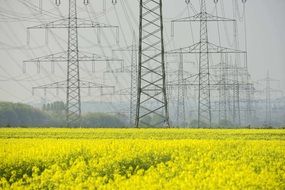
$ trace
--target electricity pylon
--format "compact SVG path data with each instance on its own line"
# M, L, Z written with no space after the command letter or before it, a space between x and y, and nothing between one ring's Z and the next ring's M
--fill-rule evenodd
M267 72L266 83L266 87L265 92L266 90L266 123L267 125L271 125L271 118L272 120L271 114L272 110L271 101L271 80L269 75L269 71Z
M115 52L131 52L131 63L129 66L125 66L122 68L116 69L114 70L112 69L113 74L114 73L129 73L131 77L130 80L130 87L128 91L128 94L125 94L130 96L129 101L130 99L129 119L130 126L135 124L136 115L137 97L137 84L138 80L137 76L138 68L138 52L137 41L136 37L135 32L133 32L133 36L132 45L126 47L113 50ZM117 95L126 95L124 94L120 94L120 93Z
M267 73L266 78L259 80L265 83L265 88L263 89L262 90L263 93L265 93L265 125L270 126L272 125L272 94L275 93L282 93L282 91L281 90L277 90L272 88L272 82L279 82L279 80L274 79L270 77L269 71L267 71Z
M136 127L143 125L155 127L160 126L169 127L169 117L166 90L165 62L164 57L163 21L162 12L162 0L140 0L140 4L139 45L138 75L137 97L136 120ZM149 122L150 118L152 118L153 122Z
M114 28L118 29L118 26L114 26L98 23L85 19L81 19L77 17L77 7L76 0L69 0L69 11L68 18L55 21L45 24L39 25L34 27L30 27L27 29L45 29L47 30L51 28L66 28L68 31L68 44L67 51L38 58L26 61L24 62L38 62L36 63L45 62L67 62L67 81L56 82L48 85L44 85L39 87L35 87L34 89L45 89L56 88L54 89L62 88L66 89L66 121L68 127L75 126L80 126L81 114L81 99L80 88L103 88L103 86L99 84L90 82L85 82L80 80L80 74L79 63L82 61L88 61L92 62L97 61L116 61L115 59L99 56L95 54L91 54L80 52L78 46L78 29L81 28ZM88 4L88 0L84 0L83 2L86 6ZM60 4L60 1L56 1L57 4Z
M265 99L266 109L266 117L265 123L268 127L269 126L272 124L272 111L271 98L271 94L273 90L271 87L271 82L273 81L277 81L274 79L270 78L269 71L267 71L267 75L265 79L264 80L266 84L265 90L265 94L266 100Z
M183 53L179 54L179 59L178 72L178 82L177 107L177 111L176 120L177 126L180 126L184 127L186 122L185 113L185 101L186 91L187 87L184 86L184 80L185 82L184 76L184 72L183 57Z
M220 77L220 81L221 87L220 85L218 89L219 91L219 123L221 124L223 122L227 121L229 116L228 115L228 105L229 107L228 100L228 88L230 87L226 86L229 84L228 77L228 70L229 72L228 65L228 57L227 55L225 56L221 56L222 59L221 60L219 67L220 67L219 71L220 71L219 75Z
M211 88L210 73L209 54L214 53L219 54L223 54L227 53L229 54L242 53L246 52L233 49L218 46L209 42L208 37L208 22L235 22L235 20L216 16L207 13L206 4L206 0L201 0L200 9L200 13L196 14L196 15L180 19L172 20L172 35L174 35L174 22L200 22L200 41L197 43L188 47L183 48L178 48L180 49L170 51L170 53L180 53L180 50L182 49L182 53L190 54L193 53L198 53L199 57L198 86L198 127L211 127L212 118L211 101Z
M137 44L136 37L135 33L133 33L133 37L132 52L131 69L131 89L130 106L130 123L131 125L135 124L136 118L137 94L137 84L138 80L137 75L138 70L137 55Z

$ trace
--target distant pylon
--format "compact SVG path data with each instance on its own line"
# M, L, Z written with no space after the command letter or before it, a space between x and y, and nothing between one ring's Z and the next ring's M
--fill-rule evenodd
M186 120L185 115L185 102L186 88L187 88L184 84L185 80L184 79L184 72L183 59L183 55L182 52L179 56L178 73L178 82L177 107L177 113L176 118L177 126L179 126L184 127L185 125Z
M270 77L269 71L267 71L267 75L266 78L259 80L265 82L265 89L261 90L265 93L265 125L269 126L272 125L272 93L284 93L280 90L277 90L272 88L272 82L277 82L279 81L275 79Z
M206 5L205 0L201 0L200 27L200 43L199 64L199 84L198 105L198 120L199 126L203 126L204 124L212 126L211 125L211 109L210 88L210 75L209 66L208 45L208 35L207 18Z
M246 52L224 47L220 45L218 46L208 41L208 22L235 22L235 20L221 17L215 16L211 14L207 13L206 4L206 0L201 0L200 8L200 12L196 15L178 19L172 20L172 35L174 35L174 22L200 22L200 41L190 46L170 51L169 53L174 53L193 54L191 53L199 54L198 67L198 102L198 127L211 127L212 119L211 96L211 89L215 88L221 84L216 84L212 81L210 81L210 74L209 55L214 53L217 54L243 54ZM189 4L189 0L185 1ZM213 1L216 3L218 1Z
M235 125L236 123L239 127L241 125L241 121L240 104L240 76L239 78L240 72L240 68L239 70L240 64L240 56L239 54L235 54L233 66L234 72L234 76L233 97L233 120ZM238 23L234 22L233 30L234 38L234 48L237 49L239 48L238 33L238 29L237 24ZM237 16L236 10L234 7L233 12L233 17L236 18Z
M138 77L137 99L136 118L136 127L143 125L155 127L160 126L169 127L169 119L168 106L166 92L166 81L165 70L164 49L163 28L162 5L162 0L140 0L139 47Z
M266 125L269 125L267 126L271 125L271 119L272 121L271 117L272 119L271 114L272 110L271 103L271 79L269 75L269 71L267 72L266 83L266 87L265 92L266 90L265 94L266 92Z
M220 78L220 83L221 85L219 87L219 122L220 124L228 120L228 55L224 56L221 56L221 62L219 66L220 66L220 74L219 72Z
M134 32L133 35L133 41L132 48L131 73L131 87L130 92L131 90L130 105L130 125L134 125L135 124L136 116L137 97L137 84L138 80L137 75L138 70L137 57L137 45L136 36Z
M68 31L68 50L67 83L67 100L66 109L67 125L69 126L78 122L80 122L81 112L81 106L80 83L79 63L78 58L78 42L77 19L76 0L70 0L69 3L69 13L68 22L69 26Z
M94 22L84 19L79 19L77 16L77 9L76 0L69 0L69 11L68 18L58 20L45 24L37 25L39 26L30 27L27 29L39 29L60 28L68 28L68 44L67 51L49 55L29 60L23 62L38 62L36 63L45 62L67 62L67 80L32 88L35 89L45 89L55 88L57 89L62 88L66 88L66 121L68 127L75 126L80 126L81 122L81 99L80 88L98 88L99 86L104 89L104 86L96 83L81 81L80 76L79 62L84 61L91 61L93 62L98 60L119 61L114 59L100 56L93 54L89 55L86 53L79 52L78 43L78 28L116 28L118 32L118 27ZM89 3L88 0L84 0L83 2L86 6ZM59 5L61 0L56 0L56 4ZM105 87L110 88L110 85Z

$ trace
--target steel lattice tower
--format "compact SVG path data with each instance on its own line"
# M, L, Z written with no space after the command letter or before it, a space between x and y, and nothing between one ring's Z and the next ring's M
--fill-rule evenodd
M252 102L254 94L254 89L253 84L250 84L250 76L249 72L248 65L247 53L246 53L245 62L245 69L246 79L245 77L246 84L249 84L246 90L246 118L247 124L251 125L253 117L254 113ZM246 14L246 0L242 0L243 5L244 19L245 40L245 48L246 52L247 52L247 31ZM237 6L237 4L234 5Z
M210 69L209 58L210 54L244 54L245 52L240 50L223 47L220 45L218 46L208 41L208 22L235 22L235 20L217 16L207 13L206 4L206 0L201 0L200 8L200 12L196 15L178 19L172 20L172 35L174 35L174 22L200 22L200 41L190 46L170 51L169 53L176 54L182 53L185 54L199 54L198 67L198 84L192 84L198 86L198 127L211 127L212 118L211 97L211 90L216 90L218 86L223 86L224 84L218 84L212 80L210 80ZM232 86L235 84L226 84L228 86ZM190 1L186 1L187 4Z
M208 45L208 37L207 18L206 5L205 0L201 0L200 24L200 40L199 67L199 84L198 105L198 120L199 126L202 126L204 122L207 125L211 125L211 109L210 88L210 75L209 66Z
M260 80L258 81L263 81L265 84L265 88L263 89L262 90L263 93L265 93L265 125L270 126L272 125L272 96L273 92L277 93L281 93L283 94L281 90L277 90L272 88L272 82L277 82L279 81L270 77L269 71L267 71L267 73L266 78Z
M162 10L162 0L140 0L139 46L138 78L138 82L136 120L136 127L139 127L141 124L149 126L165 126L169 127L169 120L167 99L166 92L165 62L164 57L163 23ZM152 117L155 121L151 123L145 120L148 120L147 116Z
M77 18L77 7L76 0L69 0L69 11L68 18L64 19L57 20L52 22L28 28L29 29L39 29L60 28L58 29L66 28L68 31L68 44L67 51L49 55L25 61L24 60L24 64L28 62L33 62L38 63L45 62L49 62L53 63L58 62L67 62L67 80L54 83L37 87L33 87L33 89L58 89L66 89L66 121L68 127L80 126L81 114L81 101L80 88L87 88L89 89L94 88L100 88L101 90L104 88L110 88L114 91L114 87L91 82L83 81L80 80L80 75L79 62L111 61L121 61L121 60L84 52L79 52L78 43L78 29L81 28L115 28L118 32L118 26L113 26L99 23L84 19ZM83 2L86 6L89 2L85 0ZM57 5L59 5L61 1L56 1Z
M81 114L81 110L80 87L79 65L78 56L78 38L77 23L77 19L76 0L69 0L69 9L68 26L69 24L68 31L68 50L67 81L67 97L66 101L67 101L66 109L67 125L70 126L71 124L75 124L76 122L80 121Z
M265 91L266 97L266 125L269 125L267 126L271 125L271 117L272 119L271 114L272 110L271 103L271 79L269 75L269 71L267 72L266 83L266 87Z
M185 126L186 119L185 116L185 104L186 86L184 86L185 81L184 76L183 56L182 52L180 55L179 53L179 58L178 73L177 71L178 77L178 82L177 107L177 113L176 118L178 127L179 126Z
M130 102L130 124L133 125L135 124L136 116L137 92L137 80L138 82L137 75L138 70L137 59L137 45L136 36L134 32L133 37L132 52L131 69L131 85L130 89L131 93Z
M233 67L234 71L234 77L233 96L233 119L234 123L240 126L241 122L240 107L240 76L239 78L240 73L239 70L240 56L239 54L235 54ZM234 23L233 31L234 35L234 48L237 49L239 48L238 33L238 29L237 24L235 21ZM236 9L233 9L233 17L236 18Z
M219 122L220 124L228 120L228 82L228 55L224 56L221 56L220 70L220 81L221 85L219 87Z

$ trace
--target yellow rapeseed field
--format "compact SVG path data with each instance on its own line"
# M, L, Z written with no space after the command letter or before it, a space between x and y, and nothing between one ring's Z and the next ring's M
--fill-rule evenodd
M285 130L256 130L244 129L236 130L184 129L6 129L1 128L0 133L0 189L129 189L139 190L164 189L216 189L285 189Z

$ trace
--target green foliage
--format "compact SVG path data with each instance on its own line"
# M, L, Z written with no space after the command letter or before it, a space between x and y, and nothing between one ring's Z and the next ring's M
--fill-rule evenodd
M85 127L116 127L122 127L126 126L126 123L124 122L116 116L111 115L103 113L89 113L87 114L82 116L82 126Z
M193 128L197 128L198 126L198 120L193 120L190 124L191 127ZM203 122L201 122L199 128L210 128L210 127L207 123Z
M29 125L41 125L46 124L50 121L50 117L46 114L37 109L34 108L28 105L18 103L0 102L0 124L1 126L14 125L20 126Z
M55 101L57 102L48 103L43 105L42 109L43 111L52 112L58 114L63 114L65 110L65 106L64 102L60 101Z
M13 127L18 126L22 127L27 126L49 126L53 127L58 126L65 126L65 106L63 102L56 102L45 104L42 109L43 111L34 108L28 105L18 103L0 102L0 126ZM123 116L116 116L108 114L100 113L89 113L82 116L82 122L81 127L121 127L126 126L126 118L123 122Z
M228 120L221 120L219 124L221 128L232 128L234 125Z

